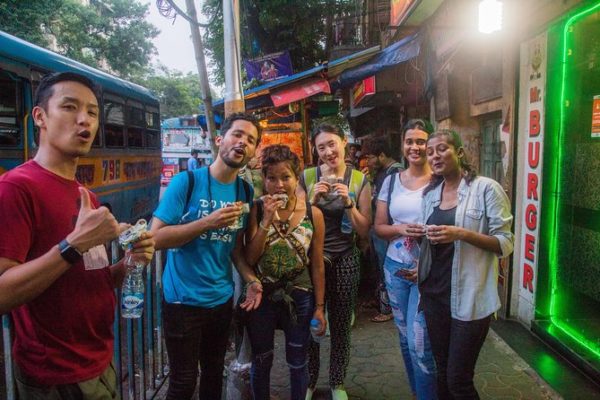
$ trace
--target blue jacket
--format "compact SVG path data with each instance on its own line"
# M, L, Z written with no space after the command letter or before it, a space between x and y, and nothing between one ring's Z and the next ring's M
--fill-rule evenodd
M451 310L452 318L464 321L479 320L495 312L501 307L497 290L498 272L498 258L508 257L513 252L514 236L511 230L513 217L511 213L509 199L500 185L494 180L484 177L476 177L469 185L463 178L458 189L458 200L455 223L456 226L496 237L500 243L501 253L497 254L482 249L460 240L456 241L452 266L451 297ZM441 192L443 185L441 184L424 196L422 222L429 220L434 208L441 203Z

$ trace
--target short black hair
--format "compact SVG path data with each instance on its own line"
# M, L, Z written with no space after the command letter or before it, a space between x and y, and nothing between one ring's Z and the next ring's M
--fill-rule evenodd
M390 147L385 139L386 138L371 138L364 142L363 143L362 154L365 156L369 155L378 156L383 153L388 157L391 157Z
M72 72L56 72L45 75L40 82L36 90L34 101L34 106L38 106L47 109L48 102L54 93L53 86L61 82L70 81L78 82L89 88L93 93L99 103L100 103L101 93L99 86L95 84L92 80L83 75Z
M224 136L231 127L235 121L240 120L248 121L254 125L257 130L257 146L260 142L261 136L261 128L257 119L253 115L239 112L240 113L234 113L230 115L225 119L221 125L219 133L220 136Z
M197 149L192 149L191 152L192 157L193 155L197 155L199 154L199 150Z

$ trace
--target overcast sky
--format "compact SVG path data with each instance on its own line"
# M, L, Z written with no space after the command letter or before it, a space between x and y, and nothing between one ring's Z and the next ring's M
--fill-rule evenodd
M164 18L158 11L155 0L141 0L142 2L150 5L147 19L161 31L153 42L159 54L154 59L170 69L175 69L185 73L190 72L197 72L192 43L190 36L190 28L188 22L181 17L177 17L174 23L172 19ZM185 1L181 0L176 0L176 4L183 9L185 9ZM201 3L196 1L197 10L199 11ZM206 63L211 63L208 59Z

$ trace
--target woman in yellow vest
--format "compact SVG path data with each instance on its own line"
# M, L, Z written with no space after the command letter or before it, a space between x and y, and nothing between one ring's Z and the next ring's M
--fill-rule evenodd
M359 252L356 235L367 238L371 220L370 209L371 189L365 176L359 171L345 164L345 148L347 140L338 127L328 124L320 124L311 138L321 163L320 167L306 168L301 179L301 185L311 203L322 211L325 222L324 254L326 286L325 295L331 335L331 345L329 382L334 400L344 400L348 398L343 385L349 360L351 319L357 295L360 275ZM311 400L319 373L319 344L312 341L309 347L309 387L306 398Z

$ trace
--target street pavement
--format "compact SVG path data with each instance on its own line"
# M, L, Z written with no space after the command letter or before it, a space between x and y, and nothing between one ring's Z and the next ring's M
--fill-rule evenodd
M350 399L361 400L412 399L412 395L409 387L399 349L397 332L393 322L375 323L369 321L369 317L373 314L374 309L358 309L356 322L352 332L351 358L345 386ZM563 399L548 385L494 332L490 331L477 363L475 380L476 386L482 399L509 400L517 399L532 400ZM289 399L289 371L285 362L283 333L277 330L276 337L275 359L271 375L271 400L282 400ZM329 342L327 338L322 345L321 354L323 358L321 364L321 371L314 400L323 400L330 399L327 376L328 366ZM164 398L166 386L156 398ZM229 352L227 357L228 363L232 359L233 353Z

